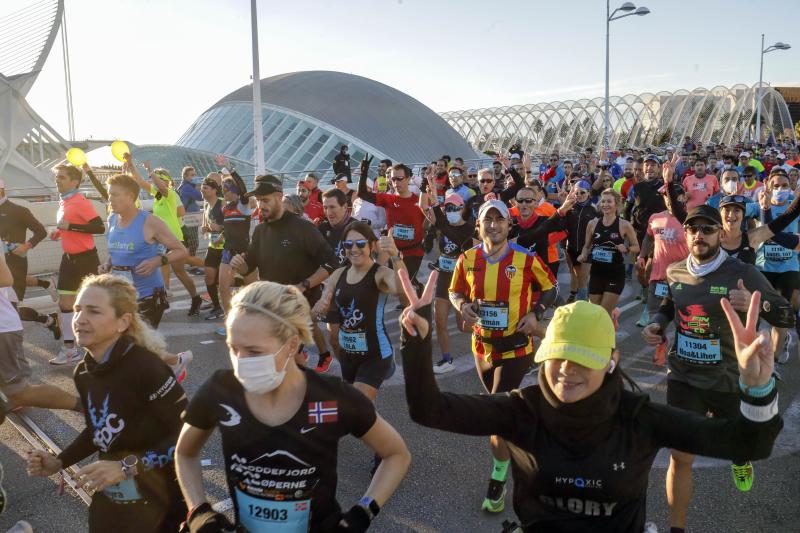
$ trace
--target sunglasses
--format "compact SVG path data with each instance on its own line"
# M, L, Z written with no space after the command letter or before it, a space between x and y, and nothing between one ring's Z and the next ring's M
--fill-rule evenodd
M719 226L714 224L688 224L684 225L684 229L691 234L695 234L701 233L704 235L713 235L719 231Z
M532 198L519 198L515 201L519 204L530 204L534 202L535 200Z
M494 183L494 179L482 179L478 181L481 183Z
M472 178L477 178L477 174L469 174L469 177Z
M408 178L404 177L394 177L394 176L390 179L394 182L397 182L402 181Z
M450 173L449 178L460 178L463 176L460 174L451 174Z
M445 205L445 212L449 212L453 213L462 211L463 207L463 206L456 205L452 204L449 204Z
M350 240L345 240L341 242L342 246L347 250L351 250L355 244L359 249L364 249L368 244L367 240L361 239L356 241Z
M744 203L746 202L746 198L742 195L727 195L723 197L722 196L721 203Z

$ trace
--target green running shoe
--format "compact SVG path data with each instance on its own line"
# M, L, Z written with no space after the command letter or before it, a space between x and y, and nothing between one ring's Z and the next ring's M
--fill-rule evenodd
M754 476L754 470L750 460L743 465L731 464L733 481L738 489L743 492L747 492L752 488Z
M499 513L504 510L504 506L506 493L505 482L501 482L494 479L490 479L487 495L482 504L482 510L492 513Z

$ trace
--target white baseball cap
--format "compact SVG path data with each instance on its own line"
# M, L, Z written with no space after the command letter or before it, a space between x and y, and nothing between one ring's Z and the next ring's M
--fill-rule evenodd
M479 210L478 216L478 220L482 220L487 214L491 209L495 209L506 219L510 219L510 213L508 208L505 203L499 200L494 199L486 201L482 204Z
M744 157L750 158L751 156L752 155L748 152L744 151L739 154L739 158Z

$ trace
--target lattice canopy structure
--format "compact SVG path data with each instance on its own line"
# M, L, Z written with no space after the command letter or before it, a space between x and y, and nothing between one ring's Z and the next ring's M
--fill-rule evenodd
M730 144L754 139L758 87L739 84L732 87L698 88L691 91L662 92L609 98L609 148L658 146L671 144L679 145L687 135L699 144L720 143ZM442 117L478 151L505 151L514 144L519 144L527 152L539 153L552 151L573 152L589 147L602 147L604 127L604 98L595 98L558 102L457 111L442 113ZM772 139L796 139L788 107L781 94L772 87L764 86L761 91L761 142Z

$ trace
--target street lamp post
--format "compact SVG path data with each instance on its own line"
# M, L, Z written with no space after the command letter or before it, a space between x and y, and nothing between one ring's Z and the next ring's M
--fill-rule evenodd
M756 116L756 122L755 141L760 144L760 123L761 115L762 93L763 74L764 54L777 50L787 50L792 47L790 45L779 41L767 48L764 48L764 41L765 35L761 33L761 44L760 67L759 82L757 91Z
M612 12L610 12L610 0L607 0L606 33L605 79L605 94L604 117L604 150L607 154L609 147L609 59L610 41L609 36L610 22L616 20L633 15L643 16L649 14L650 10L644 6L637 8L632 2L626 2ZM625 14L614 16L620 11L625 12Z
M256 0L251 0L251 29L253 72L253 119L255 150L254 151L254 165L256 174L260 175L265 173L264 142L263 136L262 117L262 108L260 86L260 77L257 22L257 13Z

